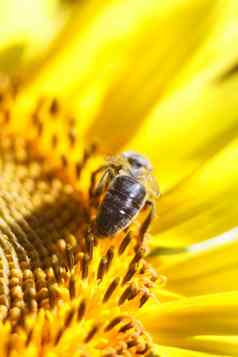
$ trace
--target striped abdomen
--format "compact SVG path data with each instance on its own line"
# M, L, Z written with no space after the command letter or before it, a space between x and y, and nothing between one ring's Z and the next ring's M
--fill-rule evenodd
M121 175L116 177L115 177L110 186L108 191L105 196L99 210L98 214L96 218L96 226L95 224L96 235L101 236L109 236L114 234L120 230L127 227L132 220L143 206L145 200L146 192L145 187L141 184L134 178L130 176L126 175Z

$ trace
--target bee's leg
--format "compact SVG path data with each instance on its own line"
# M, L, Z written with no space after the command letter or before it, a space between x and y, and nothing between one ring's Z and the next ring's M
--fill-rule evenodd
M97 184L94 183L94 185L92 189L90 198L91 202L94 207L97 207L98 203L98 201L100 198L100 197L106 189L113 178L114 176L114 171L109 167L107 167L102 176ZM96 176L95 179L96 181Z
M91 175L91 180L89 190L89 198L91 199L93 195L95 189L96 183L97 178L98 174L102 173L103 171L105 172L108 168L108 166L106 165L104 165L100 167L94 171Z
M144 236L148 229L154 217L155 213L155 206L153 202L149 200L147 201L146 201L144 206L143 209L147 211L148 211L148 213L145 218L141 225L139 232L139 237L140 241L143 241Z

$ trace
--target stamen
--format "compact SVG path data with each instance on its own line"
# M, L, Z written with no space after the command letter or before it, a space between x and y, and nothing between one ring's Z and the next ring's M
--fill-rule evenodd
M129 231L128 233L125 237L121 243L119 247L118 254L121 255L122 255L130 243L131 241L131 234Z
M76 133L74 128L72 126L68 132L68 137L70 144L70 145L72 149L75 145L76 141Z
M107 252L106 257L107 261L107 265L106 270L108 271L111 265L113 259L114 253L113 247L110 247Z
M145 292L144 292L140 299L139 307L141 308L148 300L150 296L150 295L147 291Z
M139 350L141 349L136 350L136 354L141 355L146 355L147 353L148 351L149 353L150 347L147 343L144 348L145 349Z
M135 265L131 266L129 266L129 268L122 281L122 285L123 285L131 280L131 279L134 275L136 273L137 269Z
M133 282L131 285L131 289L130 293L128 297L128 300L131 300L135 298L139 292L139 291L135 284Z
M58 332L55 337L54 345L57 345L60 341L60 340L62 337L64 333L65 329L64 327L63 327L59 329Z
M86 301L84 300L82 300L78 308L77 315L77 320L78 322L81 321L85 314L86 310Z
M69 290L71 299L75 298L76 296L76 280L75 276L71 275L69 282Z
M97 278L98 280L102 280L107 270L107 266L108 264L107 259L106 257L102 257L100 261L97 273Z
M125 354L129 354L128 353L127 343L125 341L121 341L118 343L118 347L116 349L117 354L121 355Z
M121 327L118 331L120 333L124 333L128 330L132 328L133 328L133 322L131 321Z
M89 233L88 232L85 236L85 243L86 253L87 253L90 260L93 258L93 252L94 242L94 238L93 234Z
M89 264L88 266L89 261L88 256L84 254L82 258L81 263L82 278L83 280L87 278L88 276L88 272Z
M81 174L82 169L83 167L81 161L79 162L77 162L75 166L76 174L77 179L79 179L79 178Z
M130 266L132 266L139 262L144 255L145 253L145 249L144 247L140 247L136 252L136 253L131 262L130 261Z
M52 115L56 115L59 111L59 103L57 99L55 97L51 102L49 109L50 114Z
M68 161L65 155L63 153L61 156L61 161L63 168L66 168L68 165Z
M118 305L120 306L121 305L127 300L131 300L132 299L136 296L138 291L134 283L133 283L129 285L124 291L120 297L118 301Z
M93 326L86 337L85 336L84 342L87 343L94 337L97 332L99 328L100 327L96 325L94 326Z
M131 339L133 340L127 342L127 345L128 349L129 349L136 346L138 343L139 342L135 339Z
M68 328L72 321L74 316L75 316L75 312L74 308L71 308L66 315L64 323L65 328Z
M115 290L119 284L120 282L120 278L118 277L116 277L111 283L105 293L103 299L103 303L106 303L110 298Z
M75 314L75 311L72 307L68 312L65 317L64 324L58 331L55 337L54 345L57 345L59 343L65 332L65 329L69 328L70 325L73 319Z
M114 328L117 325L122 322L125 317L123 316L117 316L117 317L110 321L106 327L105 327L104 331L107 332Z

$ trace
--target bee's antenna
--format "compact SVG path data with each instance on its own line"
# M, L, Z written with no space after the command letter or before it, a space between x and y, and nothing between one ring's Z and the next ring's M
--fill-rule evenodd
M231 243L235 241L238 241L238 227L236 227L231 230L223 234L198 243L196 243L189 245L181 247L173 247L159 246L151 250L148 256L151 257L162 255L166 255L186 253L197 253L222 246Z

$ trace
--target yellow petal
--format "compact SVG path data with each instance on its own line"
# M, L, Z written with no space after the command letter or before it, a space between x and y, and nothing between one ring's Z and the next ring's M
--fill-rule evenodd
M141 1L130 2L131 8L125 8L121 11L135 14L130 25L130 32L123 41L129 46L127 56L123 61L120 71L120 76L112 79L95 120L87 134L88 137L97 134L104 142L108 150L118 150L130 140L135 134L137 129L143 126L144 119L156 103L160 100L176 76L200 45L212 23L214 12L214 2L196 0L191 2L183 1L169 1L163 2L149 1L145 2ZM111 135L107 135L109 126L111 130Z
M195 351L173 347L165 346L157 346L155 350L155 353L158 353L159 356L168 357L219 357L226 357L229 355L224 355L218 354L220 355Z
M180 343L184 346L181 348L172 347L166 346L159 346L156 348L156 352L164 357L212 357L216 357L221 356L225 357L230 356L237 356L237 350L238 346L237 337L229 338L229 342L226 336L226 338L220 336L217 338L210 338L205 339L203 338L193 339L192 348L195 350L191 350L189 346L190 346L189 339ZM204 350L208 352L199 352ZM211 352L208 351L211 350Z
M176 300L182 298L183 296L176 293L172 292L172 290L162 289L159 285L158 287L155 291L156 296L160 302L166 302Z
M181 299L176 301L160 304L148 304L143 311L138 312L143 320L143 323L154 338L154 341L160 345L166 345L198 350L202 352L216 353L220 353L237 356L238 351L237 347L238 325L238 291L234 292L207 295L185 299ZM212 343L217 336L221 336L221 343L218 342L213 344ZM226 336L233 336L236 338L223 338Z
M218 1L217 6L216 18L213 28L200 47L191 58L168 89L162 101L158 102L154 110L147 118L140 131L130 143L129 146L147 154L154 164L160 183L162 191L165 192L195 170L201 164L219 150L236 135L237 130L238 90L237 62L238 56L238 51L233 44L238 40L238 1L229 1Z
M174 258L171 263L167 257L162 257L158 256L152 259L153 265L158 267L159 272L167 278L166 287L169 291L184 295L197 295L221 292L233 290L238 290L238 283L237 279L238 269L237 261L238 251L238 234L237 229L232 232L225 234L216 240L220 239L223 244L209 248L197 253L196 252L182 255L182 257ZM234 238L234 240L229 241L230 236Z
M238 192L238 176L237 161L238 139L234 140L216 155L206 162L188 178L179 184L172 190L163 195L160 199L158 205L158 216L155 221L155 230L159 233L155 239L164 245L168 245L172 243L178 245L183 245L187 243L207 239L213 237L231 229L236 226L238 210L236 199Z
M50 1L46 0L36 0L33 2L30 0L21 1L13 0L2 0L0 4L0 71L7 72L13 74L18 74L24 70L31 64L44 54L50 43L61 28L67 17L67 11L62 11L63 9L57 0Z
M171 187L180 182L218 151L222 149L227 143L235 137L237 130L238 90L238 78L228 82L216 84L212 83L202 84L197 81L188 85L184 88L173 95L166 98L148 118L146 124L142 127L141 131L136 137L128 146L132 147L146 154L153 162L160 185L163 192L168 191Z
M203 337L198 336L200 337L196 337L189 339L184 339L183 346L185 348L191 348L195 350L209 352L213 354L214 353L221 355L238 356L238 336L207 336Z
M177 88L187 81L203 72L201 79L209 78L217 78L221 77L222 73L228 72L230 67L237 63L238 53L238 49L234 47L234 41L238 41L238 25L237 21L238 17L238 4L236 0L222 0L217 2L216 20L205 41L201 45L200 49L194 55L189 62L178 75L172 89Z
M81 132L92 125L87 133L87 137L99 136L110 149L118 147L125 143L142 121L145 115L161 94L168 83L200 43L212 21L211 16L215 1L202 0L186 1L170 0L165 2L136 0L126 1L93 1L83 5L75 13L75 19L62 38L60 49L53 54L50 59L26 91L26 96L31 97L40 92L48 92L72 98L72 105L80 117ZM109 126L111 131L108 136ZM179 45L183 40L183 46Z

